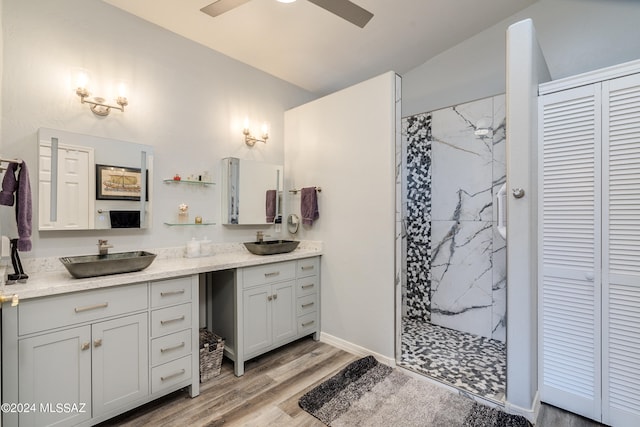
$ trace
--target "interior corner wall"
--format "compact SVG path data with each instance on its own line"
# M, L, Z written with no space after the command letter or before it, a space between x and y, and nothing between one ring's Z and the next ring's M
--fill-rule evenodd
M220 225L220 185L207 187L206 196L181 186L168 186L161 181L178 173L184 176L207 171L219 182L221 158L233 157L284 164L284 111L315 98L311 93L152 24L99 0L2 0L3 71L2 76L2 122L0 132L3 156L23 158L30 167L33 199L38 201L36 140L38 128L45 127L154 146L153 224L151 230L49 231L39 232L35 223L32 238L34 250L23 254L23 258L94 254L96 239L107 237L117 251L183 246L192 237L207 237L216 242L252 240L257 227L229 227ZM70 74L73 67L87 68L91 74L90 92L108 99L111 87L120 79L127 80L129 88L129 103L124 112L113 111L106 118L94 115L75 93ZM213 221L219 225L201 227L167 227L163 223L173 218L180 203L189 203L191 213ZM245 116L253 123L269 122L269 142L250 148L245 144L242 129ZM3 206L0 210L2 230L7 234L15 227L15 212ZM37 205L32 216L38 218Z
M544 51L551 76L556 79L637 59L640 55L640 4L635 0L540 0L524 10L472 37L415 68L403 74L402 115L404 117L491 96L505 92L505 53L506 41L505 34L508 26L524 19L532 19L537 31L539 42Z
M306 240L322 240L324 249L321 270L322 283L321 320L323 334L394 361L394 316L395 308L394 272L395 244L393 231L395 224L395 202L396 74L390 72L285 112L285 189L319 186L323 189L318 195L319 218L311 225L302 225L295 238ZM300 215L300 195L290 195L288 212Z

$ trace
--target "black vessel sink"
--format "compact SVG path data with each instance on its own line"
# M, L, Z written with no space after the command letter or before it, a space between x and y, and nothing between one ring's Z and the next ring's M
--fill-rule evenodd
M283 240L268 240L270 241L254 242L245 242L244 244L247 249L252 253L258 255L268 255L286 253L293 251L299 244L299 241Z
M59 258L62 263L72 276L76 278L83 278L138 271L148 267L155 260L156 255L145 251L134 251L132 252L114 253L103 255L94 255L65 257Z

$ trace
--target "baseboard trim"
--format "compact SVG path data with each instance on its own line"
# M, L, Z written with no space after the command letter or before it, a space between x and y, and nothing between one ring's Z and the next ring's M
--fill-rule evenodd
M533 424L535 425L540 411L541 403L539 393L537 390L534 398L533 403L531 408L524 408L513 404L509 402L510 401L505 402L505 412L515 415L520 415L524 417Z
M331 345L340 349L359 356L364 357L372 354L378 361L388 366L395 367L396 363L394 358L390 358L361 346L352 343L321 331L320 336L320 341Z

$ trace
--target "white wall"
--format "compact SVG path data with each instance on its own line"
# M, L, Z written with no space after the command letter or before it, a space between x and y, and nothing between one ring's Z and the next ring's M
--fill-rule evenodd
M552 78L556 79L640 58L640 2L633 0L539 0L537 3L450 49L403 75L403 117L498 94L505 92L505 56L506 30L509 25L527 18L533 19L541 47L545 54Z
M285 189L320 186L322 191L319 195L319 219L311 226L302 226L296 237L302 239L323 240L325 254L322 258L322 307L321 318L323 335L363 348L394 361L394 281L395 147L395 73L388 73L285 112ZM300 194L289 196L289 212L300 214Z
M537 183L537 124L538 120L537 97L539 84L550 80L549 71L536 37L536 32L531 20L524 20L509 27L507 34L507 158L507 210L508 214L507 231L507 394L506 399L511 411L527 416L531 422L535 420L537 391L537 220L537 202L538 198ZM510 193L513 188L522 188L525 193L523 198L516 198Z
M255 237L255 228L230 228L219 225L208 227L168 227L162 224L174 216L178 205L183 201L191 205L191 214L215 219L219 224L220 215L219 186L205 192L162 184L162 178L208 170L218 177L220 159L229 156L278 163L284 162L284 111L314 98L310 93L185 39L98 0L3 0L4 72L2 78L2 155L23 158L30 167L33 199L37 201L36 136L38 128L45 127L153 145L155 152L154 222L151 231L64 232L38 232L34 223L33 252L23 254L22 258L93 253L97 237L108 237L116 251L181 245L193 235L206 236L215 241L243 241ZM124 113L116 111L102 119L91 113L86 105L81 105L70 83L70 70L73 66L90 69L94 83L90 88L96 95L105 95L115 80L124 78L130 85L129 105ZM245 116L257 124L265 121L270 124L270 137L267 144L258 143L253 149L244 145L241 129ZM0 225L4 233L16 233L12 208L2 207L3 220Z

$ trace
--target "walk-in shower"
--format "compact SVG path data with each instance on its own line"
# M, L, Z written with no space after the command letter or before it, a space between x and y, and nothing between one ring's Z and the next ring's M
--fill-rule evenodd
M402 122L403 139L400 156L402 206L398 211L402 217L402 298L401 353L398 364L495 401L504 399L506 367L505 343L506 335L506 242L497 229L498 214L495 199L506 178L505 153L505 97L500 95L404 118Z

